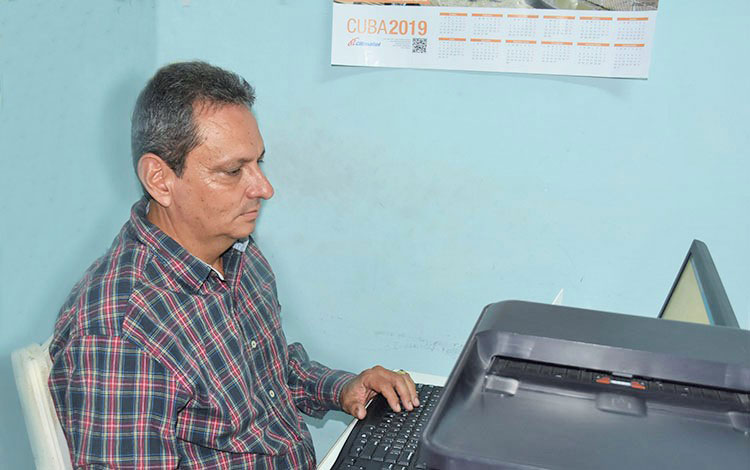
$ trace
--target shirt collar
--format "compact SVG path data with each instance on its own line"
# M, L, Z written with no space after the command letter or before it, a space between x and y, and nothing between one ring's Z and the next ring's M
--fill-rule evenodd
M149 197L145 196L133 205L129 222L130 232L160 258L168 268L175 272L176 280L190 290L198 291L213 270L223 282L224 276L208 264L191 254L177 242L148 220L146 216L150 202ZM250 241L249 237L235 242L231 249L244 252Z

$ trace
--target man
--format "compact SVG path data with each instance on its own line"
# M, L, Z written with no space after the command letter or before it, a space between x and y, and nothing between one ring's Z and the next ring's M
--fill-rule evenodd
M419 406L412 379L377 366L356 376L311 362L301 344L287 344L281 327L275 281L270 267L251 237L263 201L271 198L274 190L260 167L266 150L251 109L254 99L253 89L239 76L202 62L171 64L158 71L140 94L132 119L132 148L135 168L147 196L134 205L129 219L105 255L92 264L60 311L50 351L53 363L49 384L76 468L145 468L258 469L315 468L312 440L299 412L321 417L328 409L340 409L363 419L367 400L381 392L394 410Z

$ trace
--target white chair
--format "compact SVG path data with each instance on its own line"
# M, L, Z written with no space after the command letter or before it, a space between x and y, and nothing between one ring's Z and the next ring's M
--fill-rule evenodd
M33 344L17 350L12 353L12 361L15 379L24 415L28 434L37 470L72 470L72 465L66 439L57 417L52 398L47 385L48 378L52 364L49 355L50 337L43 345Z

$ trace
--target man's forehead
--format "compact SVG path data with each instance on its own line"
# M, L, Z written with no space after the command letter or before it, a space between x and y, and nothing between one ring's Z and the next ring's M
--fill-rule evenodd
M194 117L199 142L190 154L201 154L199 158L205 166L213 167L217 164L224 164L230 162L242 163L254 161L263 157L265 153L265 146L256 121L249 109L245 105L226 104L222 106L202 107ZM188 158L185 163L192 159Z
M198 134L204 139L208 137L212 134L220 134L225 137L231 137L240 138L247 137L254 141L262 142L262 138L260 132L257 121L251 111L245 105L232 105L214 106L204 108L194 115L194 121L196 125Z

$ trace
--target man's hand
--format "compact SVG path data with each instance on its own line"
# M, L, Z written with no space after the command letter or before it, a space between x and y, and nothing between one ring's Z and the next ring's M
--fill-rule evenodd
M363 419L366 415L366 404L379 393L383 395L392 409L396 412L401 412L401 403L405 409L411 411L414 407L419 405L415 384L409 375L404 372L393 372L378 365L364 371L344 386L340 398L342 409L346 412L359 419Z

